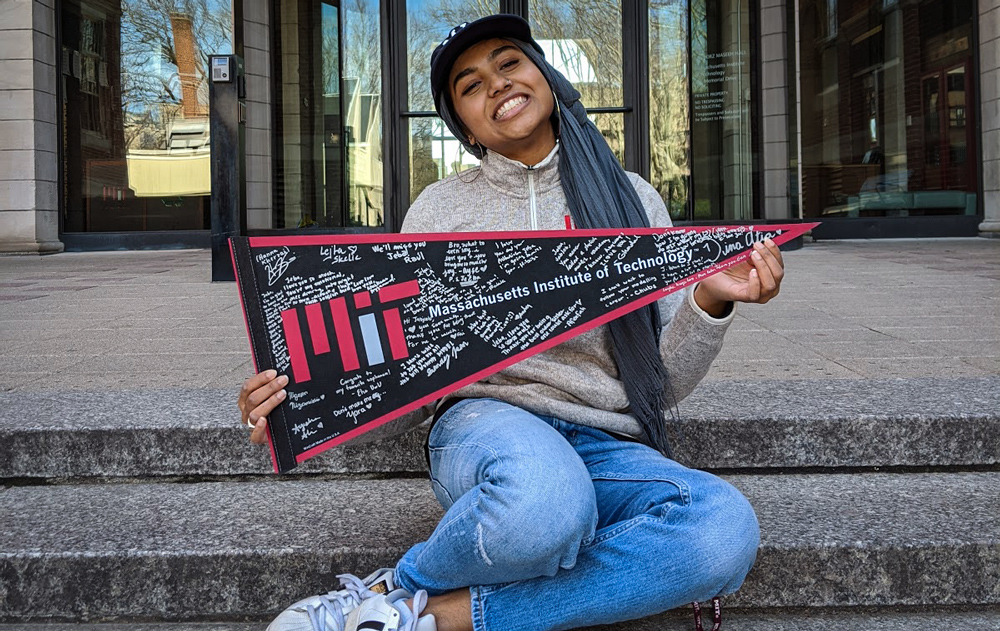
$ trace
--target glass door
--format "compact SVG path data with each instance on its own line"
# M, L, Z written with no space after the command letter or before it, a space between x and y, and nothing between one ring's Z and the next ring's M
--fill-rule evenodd
M346 168L346 147L344 141L344 93L342 89L342 64L340 50L340 29L339 0L324 0L321 4L322 91L323 185L322 206L318 208L318 224L324 227L348 226L352 220L347 211Z
M577 87L590 116L617 156L633 170L645 174L666 202L672 218L681 221L752 221L754 214L753 88L751 78L754 52L750 32L756 3L749 0L653 0L642 4L647 14L643 17L632 2L588 0L409 0L388 11L399 25L391 40L397 46L400 72L398 118L403 129L397 141L394 129L388 146L409 178L404 192L394 191L393 210L401 215L428 184L478 165L436 117L427 82L430 54L450 27L497 11L501 8L526 16L547 59Z
M692 0L690 12L691 98L691 148L693 181L692 220L697 221L740 221L753 219L753 156L751 126L751 105L752 95L750 69L752 61L749 0Z
M690 156L689 31L689 19L690 3L686 0L652 0L649 4L649 72L650 182L658 191L668 207L672 220L689 221L689 192L691 180Z
M274 152L275 170L274 228L289 230L338 230L348 228L377 228L383 225L382 200L379 6L377 0L281 0L276 5L277 31L275 39L274 66L277 85Z
M464 146L455 138L436 114L430 87L430 57L445 34L454 26L496 13L499 9L499 0L481 0L474 2L457 2L453 0L410 0L406 5L406 83L407 93L404 125L408 125L409 149L409 204L430 184L446 177L479 166L479 160L465 150Z
M975 163L969 160L970 154L974 154L974 126L970 119L974 112L971 92L968 88L967 64L923 77L924 132L926 180L927 188L933 190L971 190L975 185Z
M191 0L179 4L130 0L110 3L97 0L68 0L61 4L58 54L62 174L62 230L66 233L208 230L210 222L210 144L207 70L209 54L232 52L232 9L228 0Z
M591 119L620 161L624 166L626 149L625 115L634 109L624 90L622 0L563 0L529 3L529 15L533 36L545 52L546 59L570 81L581 94L581 100Z

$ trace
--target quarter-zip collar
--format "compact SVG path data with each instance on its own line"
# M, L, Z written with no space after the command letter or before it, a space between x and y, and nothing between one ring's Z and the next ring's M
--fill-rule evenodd
M491 186L509 196L524 199L541 194L561 185L558 168L558 156L559 142L542 161L531 167L489 150L481 161L481 171ZM529 175L531 180L530 187L534 191L529 191Z

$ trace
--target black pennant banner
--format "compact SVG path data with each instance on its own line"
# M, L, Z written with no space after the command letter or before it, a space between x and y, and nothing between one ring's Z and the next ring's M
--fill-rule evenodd
M257 371L272 369L289 376L288 397L270 416L268 428L275 471L284 472L315 455L517 362L748 258L755 242L770 238L780 245L799 236L817 224L540 232L242 237L230 239L233 259Z

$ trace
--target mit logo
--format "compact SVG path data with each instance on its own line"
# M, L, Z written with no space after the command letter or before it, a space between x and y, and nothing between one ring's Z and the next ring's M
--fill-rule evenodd
M361 364L355 334L355 324L349 314L346 298L341 296L328 301L305 305L304 309L313 355L318 356L331 352L331 339L327 332L327 319L323 308L326 303L329 308L327 312L332 320L335 340L344 371L349 372L361 369ZM281 319L291 363L292 377L295 383L308 382L311 378L298 308L281 311ZM367 366L374 366L385 363L384 346L377 319L377 311L358 315L356 322L364 349ZM381 311L382 319L392 360L400 360L409 356L399 309L392 308ZM419 287L417 279L385 286L377 292L377 302L383 305L419 295ZM352 294L355 311L365 310L373 306L371 292L363 291Z

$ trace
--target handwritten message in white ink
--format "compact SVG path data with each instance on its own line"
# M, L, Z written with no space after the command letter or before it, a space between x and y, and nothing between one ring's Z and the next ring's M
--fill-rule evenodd
M290 250L287 246L278 250L273 250L269 252L260 253L256 257L257 262L263 267L266 273L268 286L273 286L282 276L287 270L291 263L296 260L296 257L290 255Z

